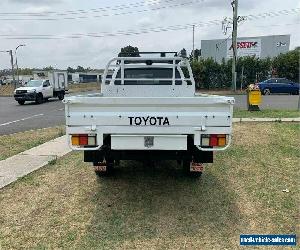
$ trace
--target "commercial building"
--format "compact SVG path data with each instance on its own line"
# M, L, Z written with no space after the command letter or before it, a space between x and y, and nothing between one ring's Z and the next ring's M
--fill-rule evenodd
M100 69L101 70L86 72L80 72L70 73L68 74L68 78L69 82L78 83L79 83L97 82L97 83L101 82L102 77L104 70Z
M258 58L265 58L269 57L272 58L282 53L285 53L289 51L290 43L290 35L273 35L269 36L249 37L241 37L237 39L237 57L250 56L254 56ZM211 58L220 63L223 59L227 60L231 58L233 54L232 45L232 39L216 39L214 40L201 40L201 57L205 59L207 58Z

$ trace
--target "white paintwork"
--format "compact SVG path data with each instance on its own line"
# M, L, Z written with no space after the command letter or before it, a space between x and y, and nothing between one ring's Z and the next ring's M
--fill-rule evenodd
M104 135L109 134L112 138L112 149L125 150L150 150L144 146L144 137L150 135L155 137L154 141L159 142L151 149L166 150L186 150L187 135L193 135L195 145L200 146L201 134L232 134L232 119L234 98L222 96L202 94L195 94L195 84L190 66L187 60L179 57L161 58L144 58L121 57L110 60L105 70L101 89L102 93L67 97L64 99L66 116L67 134L93 133L97 135L98 148L77 148L70 145L73 150L98 150L102 145ZM169 68L173 69L173 77L167 80L172 81L172 85L127 85L123 83L129 78L124 78L124 70L128 68ZM146 60L165 61L172 61L172 64L163 63L152 65L138 64L126 64L125 61L137 61L141 62ZM190 77L185 78L182 69L186 65ZM138 124L133 122L136 117L148 120ZM166 124L159 124L160 117L169 119ZM156 123L149 124L151 117L156 117ZM175 67L180 74L180 78L175 78ZM111 79L105 76L114 69ZM121 85L115 85L115 81L121 81ZM152 79L135 79L133 80L154 80ZM181 85L175 85L180 79ZM217 150L226 149L227 145ZM120 64L112 64L118 60ZM119 71L121 77L116 77ZM191 85L186 84L189 80Z
M187 150L187 135L133 135L120 134L116 135L111 135L111 149L116 150L138 150L142 149L147 150ZM149 147L146 147L144 141L144 137L153 137L153 146Z
M49 98L53 97L53 91L54 93L53 87L52 85L48 83L48 86L43 86L44 84L47 80L43 80L41 83L41 85L36 87L27 87L26 85L22 87L15 89L14 93L15 93L19 90L27 90L27 93L42 93L43 97L45 98Z
M65 90L69 89L68 88L68 76L67 71L60 70L62 71L35 71L34 74L34 78L35 80L39 79L44 80L48 79L50 83L53 87L54 91Z
M18 90L27 90L28 93L36 92L37 93L42 93L43 97L46 98L51 98L55 96L54 93L57 92L63 91L68 89L68 78L67 71L35 71L33 75L34 80L42 80L43 82L44 83L37 87L27 87L26 85L22 87L17 88L14 93ZM49 81L50 85L48 86L43 86L43 84L47 81Z
M102 92L105 96L146 97L158 96L162 97L171 96L179 97L188 96L193 96L195 92L195 83L190 65L187 60L179 57L158 58L154 57L147 58L141 57L118 57L110 60L104 72L102 84L101 88ZM150 69L153 68L168 68L173 70L172 78L154 78L158 81L172 81L172 85L124 85L124 81L128 80L151 81L154 79L144 78L135 78L133 79L124 77L124 70L137 67ZM147 65L143 63L145 60L160 61L171 61L173 64L165 63L160 63L152 65ZM184 67L188 71L190 77L186 78L183 72ZM138 64L126 64L125 61L131 61L138 62ZM106 78L107 74L113 70L112 78ZM175 77L175 70L178 70L180 77L181 78ZM175 81L180 81L183 85L175 85ZM117 80L121 81L121 85L114 85ZM120 72L121 77L117 77L118 72ZM187 81L192 82L189 86Z

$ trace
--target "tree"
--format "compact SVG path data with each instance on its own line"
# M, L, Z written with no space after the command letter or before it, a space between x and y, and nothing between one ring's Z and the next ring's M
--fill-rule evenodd
M77 66L76 72L84 72L87 71L83 68L85 67L80 66Z
M47 71L52 70L54 70L54 67L50 66L46 66L48 67L44 67L43 70Z
M180 56L185 57L187 56L187 52L185 48L183 48L182 50L181 48L180 55Z
M122 48L121 49L121 50L118 55L120 57L124 56L131 57L139 57L140 55L139 56L139 51L138 47L134 47L130 45L127 46Z
M18 71L19 75L32 75L32 72L33 70L29 68L19 68Z
M299 81L299 61L300 51L299 49L295 49L284 54L279 55L273 59L273 70L274 68L278 75L278 77L284 77L290 80L297 82Z
M68 73L75 73L77 71L71 67L68 67L67 70Z
M200 59L201 53L201 49L195 49L194 52L194 59L197 60L198 60L199 57ZM191 53L189 57L190 61L193 59L193 51L191 51Z

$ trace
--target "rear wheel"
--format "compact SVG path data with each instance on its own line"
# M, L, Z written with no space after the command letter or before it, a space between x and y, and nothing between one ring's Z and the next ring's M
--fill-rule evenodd
M271 93L270 89L267 88L263 90L263 95L270 95Z
M18 101L19 105L24 105L25 103L25 101L24 100L20 100Z
M36 101L34 101L38 104L41 104L43 101L43 96L40 92L36 97Z
M64 93L63 92L59 92L58 94L58 98L59 100L63 100L64 98Z

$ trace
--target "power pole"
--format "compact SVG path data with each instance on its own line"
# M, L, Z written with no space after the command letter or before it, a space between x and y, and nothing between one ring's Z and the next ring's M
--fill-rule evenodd
M193 25L193 48L192 52L193 62L195 58L195 54L194 43L194 37L195 29L195 25Z
M244 81L244 65L242 65L241 79L241 82L240 91L242 91L242 89Z
M236 91L236 81L237 75L236 70L237 52L237 30L238 14L237 16L238 10L238 0L233 0L232 4L233 12L233 21L232 40L233 55L232 62L232 85L233 91Z
M27 46L25 44L21 44L19 45L15 48L15 58L16 66L17 80L17 86L19 83L19 71L17 57L17 51L19 47Z
M298 95L298 111L300 111L300 88L299 86ZM300 58L298 58L299 62L300 64ZM298 81L300 82L300 75Z
M16 89L16 84L14 72L14 64L13 55L13 51L11 50L9 50L10 58L11 62L12 74L14 86Z

